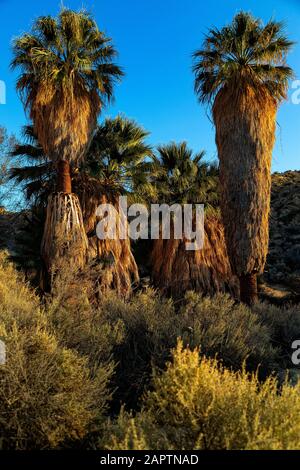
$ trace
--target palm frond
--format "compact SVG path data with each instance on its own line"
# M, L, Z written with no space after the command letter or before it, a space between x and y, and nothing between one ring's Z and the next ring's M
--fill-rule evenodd
M211 104L219 91L225 87L238 90L242 85L246 87L250 84L254 88L266 90L275 99L279 101L285 98L289 80L293 75L292 69L286 66L286 57L294 43L284 35L284 23L271 21L264 26L261 21L255 18L250 13L240 12L234 18L231 24L220 30L216 28L210 30L205 38L203 48L196 51L193 55L194 60L193 71L195 75L195 81L194 88L200 102Z
M37 19L30 33L17 38L13 45L13 59L11 64L12 68L18 68L21 72L17 82L17 88L34 126L34 132L37 136L45 154L54 161L61 159L78 162L83 158L99 113L103 106L113 99L114 85L123 77L123 70L114 62L116 51L108 37L99 29L90 14L83 10L78 12L63 8L57 18L43 16Z

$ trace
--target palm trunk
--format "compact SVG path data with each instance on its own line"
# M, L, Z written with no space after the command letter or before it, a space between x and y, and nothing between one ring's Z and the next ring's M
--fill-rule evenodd
M57 174L57 191L60 192L67 194L71 194L72 190L71 176L70 171L70 165L68 161L64 160L60 160L58 163Z
M242 275L239 277L240 283L240 301L250 306L257 302L258 301L257 280L257 274L245 274L247 275Z
M59 160L57 166L57 192L50 195L48 199L47 212L41 250L42 256L48 271L52 276L54 271L59 269L59 263L66 262L74 267L79 268L83 267L86 261L87 255L88 242L84 227L81 208L78 198L75 194L72 194L72 186L69 161L63 160Z
M253 87L248 84L242 84L237 91L234 87L224 87L218 94L214 103L213 112L216 129L216 140L220 162L221 209L225 230L225 235L228 253L233 273L239 277L241 300L250 306L257 300L257 275L263 273L268 251L272 153L275 139L277 103L262 86Z

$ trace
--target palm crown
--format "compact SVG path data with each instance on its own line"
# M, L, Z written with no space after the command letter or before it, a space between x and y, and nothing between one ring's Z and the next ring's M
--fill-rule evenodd
M209 30L204 43L204 48L194 53L195 90L201 102L211 102L223 86L238 90L243 82L259 90L261 85L278 101L285 98L289 78L293 76L292 69L285 65L285 58L293 43L284 36L283 29L283 23L272 21L263 26L261 20L254 18L250 13L240 12L235 17L232 23L220 30L216 28Z
M146 131L134 121L118 115L115 119L107 118L102 124L98 126L93 136L91 144L87 153L86 160L81 169L90 176L98 181L106 192L123 193L131 193L137 187L141 188L147 185L149 173L151 169L151 164L148 158L152 156L152 148L144 141L150 134Z
M76 160L83 156L91 132L96 122L97 115L103 105L113 97L113 85L123 74L120 68L113 62L116 52L109 39L98 28L95 22L88 13L63 9L57 19L50 16L41 17L36 21L31 33L23 36L15 40L13 49L14 57L12 64L13 68L19 67L22 72L17 82L17 87L33 122L36 133L45 153L52 159L59 159Z
M152 178L152 182L156 188L159 200L168 203L201 203L216 206L218 203L218 170L216 165L204 161L205 151L194 154L192 150L188 148L186 143L183 142L178 144L174 143L158 147L158 156L155 157L156 175Z

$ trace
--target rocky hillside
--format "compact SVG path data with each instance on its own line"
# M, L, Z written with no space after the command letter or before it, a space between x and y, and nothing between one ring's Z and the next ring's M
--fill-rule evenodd
M286 285L292 291L300 295L300 171L290 171L283 173L273 173L271 206L270 235L269 253L264 277L266 281L272 284L277 284Z

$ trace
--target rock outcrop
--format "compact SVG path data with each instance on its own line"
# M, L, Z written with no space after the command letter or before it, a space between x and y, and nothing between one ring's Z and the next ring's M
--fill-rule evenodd
M264 280L273 285L279 284L287 286L290 290L296 294L300 294L300 171L290 171L283 173L273 173L272 180L271 213L270 224L270 233L269 252L264 276Z

